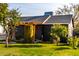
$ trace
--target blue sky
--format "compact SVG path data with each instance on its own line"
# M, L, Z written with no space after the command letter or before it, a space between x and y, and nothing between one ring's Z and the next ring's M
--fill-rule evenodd
M19 8L20 12L21 10L22 16L29 16L42 15L45 13L43 12L54 11L59 7L61 7L65 4L55 3L9 3L9 9L18 8Z

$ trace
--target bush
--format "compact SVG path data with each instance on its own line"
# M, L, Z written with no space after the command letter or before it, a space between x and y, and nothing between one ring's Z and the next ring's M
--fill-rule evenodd
M58 45L58 44L60 41L60 37L55 34L51 34L51 41L57 45Z
M60 36L61 42L63 42L67 41L66 38L67 40L68 30L68 29L66 25L54 24L51 29L51 33L57 35L59 38Z
M79 23L77 23L74 28L74 35L79 35Z
M79 38L75 36L76 37L72 37L68 39L69 43L69 45L73 47L74 49L77 48L79 40Z
M65 25L55 24L54 24L51 29L52 29L51 32L52 33L53 33L59 36L60 37L66 37L68 33L68 29Z

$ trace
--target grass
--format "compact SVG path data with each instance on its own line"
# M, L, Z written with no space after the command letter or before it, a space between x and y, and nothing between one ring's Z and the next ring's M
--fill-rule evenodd
M6 45L4 44L0 44L0 56L79 56L79 49L72 49L71 47L67 46L57 46L53 44L10 44L8 48L3 47Z

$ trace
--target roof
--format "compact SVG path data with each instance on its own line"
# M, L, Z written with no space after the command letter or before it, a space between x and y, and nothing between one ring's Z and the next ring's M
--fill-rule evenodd
M58 24L56 23L68 24L70 23L72 19L72 15L57 15L53 16L48 20L44 23L48 24L55 23Z
M32 22L38 24L51 24L56 23L69 24L70 23L72 19L72 15L55 15L50 17L45 15L43 16L38 16L26 17L21 17L22 20L20 21L28 22ZM49 17L49 18L48 19L48 17Z
M20 21L29 22L33 22L34 23L41 24L50 16L33 16L31 17L21 17L22 20Z

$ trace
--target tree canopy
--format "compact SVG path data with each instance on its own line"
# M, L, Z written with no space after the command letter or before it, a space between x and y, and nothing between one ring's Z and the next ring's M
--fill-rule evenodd
M6 3L0 3L0 25L2 25L4 29L4 30L6 33L6 43L8 47L8 42L11 40L14 35L14 34L16 23L19 19L20 21L20 16L21 14L18 10L18 8L16 9L9 10L8 8L8 4Z

